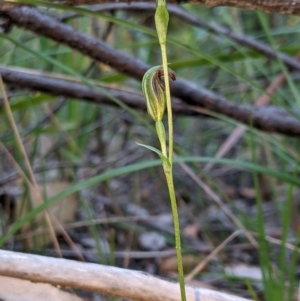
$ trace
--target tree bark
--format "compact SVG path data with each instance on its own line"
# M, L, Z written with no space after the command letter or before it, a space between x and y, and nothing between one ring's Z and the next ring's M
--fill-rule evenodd
M255 10L259 10L271 13L296 14L295 15L300 14L300 0L183 0L185 1L177 0L168 0L169 3L174 3L178 4L183 3L190 3L204 5L208 7L227 6L248 9ZM91 4L111 2L125 2L130 3L133 1L127 0L69 0L51 0L48 2L57 2L70 5L76 5ZM0 12L11 8L11 5L16 5L9 3L9 1L5 1L0 4ZM155 2L152 0L135 0L135 2Z
M0 275L38 282L91 291L102 294L106 294L135 300L148 301L180 301L180 294L179 285L153 276L144 272L130 270L97 264L79 262L70 260L53 258L35 255L0 250ZM202 288L196 288L186 285L187 301L247 301L247 299Z

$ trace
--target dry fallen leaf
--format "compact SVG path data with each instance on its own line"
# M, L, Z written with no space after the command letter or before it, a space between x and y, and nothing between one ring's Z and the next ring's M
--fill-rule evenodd
M172 257L163 258L160 263L159 266L159 270L161 274L166 274L164 275L176 273L178 272L177 264L177 260L176 256L172 256ZM184 273L186 274L192 271L199 263L202 259L200 256L188 255L183 255L183 265Z
M194 224L187 225L183 230L183 234L188 237L195 239L198 239L198 234L200 230L200 228L199 224L194 223Z

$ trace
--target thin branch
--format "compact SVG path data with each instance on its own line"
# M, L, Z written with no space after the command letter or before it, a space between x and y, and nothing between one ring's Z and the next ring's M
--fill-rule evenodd
M168 8L169 13L173 16L175 16L181 20L179 21L184 21L194 26L203 28L216 34L223 35L234 41L240 45L247 47L263 54L268 58L272 58L276 59L277 55L289 68L294 69L300 71L300 62L286 54L279 51L275 51L268 45L262 42L256 40L249 36L243 34L237 33L226 27L221 25L216 22L212 22L208 23L204 21L176 5L170 4ZM152 3L132 3L129 5L125 3L104 3L106 4L95 5L90 8L94 11L98 11L125 10L151 11L155 12L156 5ZM76 13L68 13L60 19L64 21L75 17L79 15Z
M35 74L32 70L28 70L28 72L20 71L14 68L0 67L0 73L4 81L12 87L28 89L35 91L40 91L57 95L84 100L98 104L107 104L115 106L115 103L110 100L106 95L102 94L97 89L93 89L83 84L69 80L64 80L58 77L54 77L43 75L43 73ZM272 106L268 106L254 111L252 116L256 116L257 123L262 124L262 129L266 131L272 130L271 125L275 130L280 129L285 129L285 134L290 135L295 135L292 133L300 133L300 122L290 115L286 113L283 109ZM108 89L111 95L118 98L131 107L145 111L146 109L144 98L141 93L130 91L132 92L114 89ZM182 115L197 115L205 113L209 114L209 112L199 111L193 106L178 103L174 99L173 104L173 110L175 114ZM244 115L251 114L251 109L252 108L227 102L232 107L232 111L235 111L243 117ZM203 99L205 104L209 106L210 102L210 97L209 92L203 89Z
M40 91L53 94L87 101L98 104L108 104L114 106L115 104L107 96L102 94L97 90L76 82L68 80L64 80L48 76L29 73L22 71L17 71L11 68L0 67L0 73L4 81L12 87L17 88L29 89L35 91ZM290 135L294 135L294 133L300 133L300 122L280 108L269 106L270 107L261 108L260 112L256 111L256 116L259 123L263 125L262 129L268 132L269 128L268 125L274 126L275 131L279 128L285 129L285 134ZM146 110L145 103L142 94L113 89L108 90L111 95L118 98L131 107L141 110ZM199 110L194 106L190 106L173 101L173 110L175 114L184 115L194 115L210 113L204 110ZM250 110L246 107L241 105L232 104L232 110L236 110L242 114L249 114ZM209 106L209 100L207 102Z
M243 0L183 0L168 0L168 3L174 3L178 4L183 3L188 3L199 4L204 5L208 7L225 6L229 6L234 7L255 10L261 10L267 12L277 13L292 14L300 14L300 0ZM78 5L92 4L112 2L116 0L51 0L48 2L59 2L64 4L73 5ZM0 4L0 11L4 11L10 8L10 4L9 1L3 1L5 2ZM137 2L155 2L152 0L134 0ZM128 0L118 0L118 2L128 2Z
M123 73L140 80L149 68L149 66L141 61L133 58L115 49L106 43L94 37L76 30L70 26L61 23L57 20L39 12L38 10L27 6L20 6L3 13L3 15L9 17L14 24L18 26L34 32L39 35L43 35L59 43L63 43L76 50L98 61L102 62Z
M28 70L28 72L22 71L18 71L14 68L0 67L0 73L5 83L9 84L10 88L29 89L33 91L39 91L49 93L53 95L69 97L70 98L76 98L80 100L85 100L97 104L108 104L112 106L117 106L108 96L103 94L97 90L77 82L69 80L64 80L58 77L53 77L32 72L32 70ZM119 89L107 89L111 95L121 100L129 106L133 108L145 111L146 109L145 101L142 93L132 91L130 92ZM178 101L174 100L173 105L174 113L181 115L200 115L196 112L187 105L179 103Z
M56 20L39 12L33 8L24 6L15 8L4 13L7 16L18 26L22 27L66 45L96 60L109 65L113 68L138 80L141 80L143 75L150 67L139 60L133 58L128 55L116 50L107 44L93 37L78 31L67 25L63 24ZM273 107L269 108L257 108L247 105L240 105L230 102L226 98L200 87L196 87L190 83L182 80L178 80L171 86L172 95L177 97L188 104L201 107L227 116L241 122L269 132L275 132L295 136L300 135L300 122L295 118L280 108Z
M96 293L112 295L135 300L148 301L180 301L179 285L153 276L143 272L129 270L97 264L78 262L70 260L52 258L35 255L19 253L8 251L0 250L0 275L5 276L28 280L36 282L48 283L64 287L68 287L96 292ZM248 301L243 298L202 288L194 288L186 285L187 301Z

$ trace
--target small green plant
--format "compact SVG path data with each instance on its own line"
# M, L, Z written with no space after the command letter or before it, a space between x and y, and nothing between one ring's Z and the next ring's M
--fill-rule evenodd
M169 16L165 0L156 0L155 24L162 55L162 66L153 67L146 72L143 78L142 87L144 95L146 99L148 113L155 122L156 130L161 146L161 151L150 146L146 145L141 145L157 153L161 159L168 187L171 204L174 226L176 250L181 297L182 301L186 300L182 259L179 220L174 187L172 165L173 167L173 124L171 102L169 82L169 77L172 81L176 79L176 75L168 66L166 48L167 27L168 27ZM166 107L167 109L168 121L168 131L169 135L168 140L168 148L167 143L164 125L162 121L164 114Z

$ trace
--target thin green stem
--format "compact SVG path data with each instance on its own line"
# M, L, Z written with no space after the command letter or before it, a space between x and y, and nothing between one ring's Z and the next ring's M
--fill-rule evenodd
M168 120L168 131L169 135L168 148L168 161L162 160L162 164L164 169L168 187L171 204L173 218L175 237L175 245L176 249L179 280L181 296L181 301L186 301L186 297L184 279L183 265L181 252L181 248L180 231L178 213L175 193L173 179L173 171L172 167L173 163L173 124L172 111L170 91L169 76L168 64L167 60L166 41L168 24L169 20L169 14L167 9L166 0L157 0L156 4L155 21L158 38L161 49L162 57L163 72L164 76L165 98L167 110Z
M161 148L163 155L167 157L166 139L165 133L165 129L162 121L158 121L155 123L156 127L156 131L160 142Z
M183 262L182 260L181 247L180 228L179 221L178 212L175 193L173 180L173 176L172 169L169 171L164 168L168 187L171 204L173 219L174 228L175 236L175 241L177 260L179 279L181 298L182 301L186 301L185 285L184 280Z
M166 50L166 44L161 44L162 60L163 66L165 87L166 99L167 111L168 121L169 143L169 155L168 157L170 165L169 164L168 169L164 168L166 178L168 187L171 204L173 218L175 238L175 246L176 250L179 280L181 296L181 301L186 301L185 285L184 278L183 264L181 250L181 246L180 229L178 213L174 186L173 179L173 168L172 170L173 162L173 127L172 108L171 101L169 80L168 69L167 55Z
M186 301L186 297L183 266L181 250L181 245L180 230L178 212L177 206L174 186L173 179L173 168L172 170L173 162L173 127L172 108L171 101L169 80L168 69L167 55L166 50L166 43L161 44L162 60L164 75L165 88L166 98L167 114L168 118L168 127L169 139L168 143L169 149L169 154L168 158L169 160L169 164L168 169L164 168L166 178L169 191L170 198L173 218L175 238L175 246L176 250L179 280L181 296L181 301Z
M168 70L168 66L166 48L166 44L161 44L162 60L164 75L165 90L166 96L167 113L168 119L168 130L169 140L168 144L169 150L169 156L168 156L171 168L172 170L173 160L173 127L172 108L171 103L170 88Z

